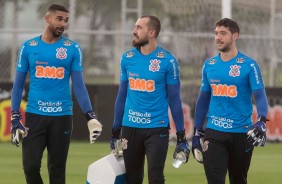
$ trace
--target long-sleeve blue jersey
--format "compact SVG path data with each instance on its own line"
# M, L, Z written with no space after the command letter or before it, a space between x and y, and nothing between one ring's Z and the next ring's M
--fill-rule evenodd
M120 80L128 82L128 86L123 118L122 123L123 126L142 128L167 127L169 126L168 109L168 99L166 85L172 85L180 83L179 76L179 65L175 57L166 50L159 46L158 46L156 50L147 55L143 55L135 48L123 54L120 62L121 66L121 73Z
M237 56L226 62L222 61L219 54L206 60L203 67L202 76L202 82L201 91L206 91L211 92L211 96L210 101L208 115L207 113L208 122L206 127L225 132L247 132L252 124L251 113L252 115L252 91L260 89L264 89L264 85L258 64L251 58L238 51Z
M25 42L22 46L19 52L17 64L17 72L30 72L30 85L28 97L28 102L26 110L28 112L43 115L53 116L64 115L72 115L72 104L70 84L71 71L83 71L82 62L82 56L80 46L75 42L64 37L63 37L55 43L51 44L46 43L41 40L41 35Z

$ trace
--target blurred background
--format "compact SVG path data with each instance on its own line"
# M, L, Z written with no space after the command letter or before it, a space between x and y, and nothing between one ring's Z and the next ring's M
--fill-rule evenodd
M199 85L202 64L205 59L217 53L214 43L214 25L221 17L228 16L238 21L241 31L238 48L243 52L257 60L261 67L266 86L282 87L282 54L279 50L282 46L282 0L276 0L196 0L83 0L0 0L0 82L11 82L14 76L15 65L18 49L25 40L43 33L45 21L44 16L49 5L53 3L59 3L69 8L70 12L69 26L65 33L70 38L80 43L84 53L85 80L87 84L117 84L119 80L119 60L122 53L131 48L132 32L136 19L142 15L149 14L155 15L161 19L162 27L159 39L160 44L172 52L179 60L181 64L181 74L183 86L190 85ZM227 7L229 2L231 7ZM223 9L225 3L227 6Z
M15 72L15 65L19 48L24 41L43 33L45 24L44 16L49 5L53 3L58 3L67 7L70 11L70 17L68 28L64 35L78 42L83 49L84 61L84 76L96 112L102 121L112 126L113 106L119 81L119 62L121 54L132 47L131 44L132 36L131 32L138 17L147 14L155 15L161 20L162 28L159 38L159 43L164 47L172 52L180 62L182 87L182 99L185 104L186 120L193 127L193 111L201 80L201 70L204 60L218 53L214 43L214 24L223 17L230 17L238 22L241 30L239 39L237 43L239 50L253 58L259 63L266 87L270 106L277 109L273 114L279 123L275 127L280 127L282 122L281 94L282 80L282 36L282 0L166 0L55 0L0 0L0 98L0 115L2 109L2 114L0 122L0 142L1 140L1 132L7 132L6 136L2 136L2 140L9 139L9 125L3 126L4 122L9 122L9 110L5 109L3 100L9 100ZM282 128L279 128L279 134L274 127L273 132L282 138ZM80 114L80 109L75 106L75 110ZM191 135L191 130L187 135Z

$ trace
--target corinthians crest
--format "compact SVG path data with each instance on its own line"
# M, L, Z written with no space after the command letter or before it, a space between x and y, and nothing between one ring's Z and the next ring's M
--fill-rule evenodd
M155 60L150 60L151 65L150 63L149 67L149 71L150 71L154 72L159 71L160 67L160 65L158 65L162 62L160 60L154 59Z
M233 77L236 77L240 75L240 70L238 70L242 67L238 65L231 65L230 68L229 75Z
M66 59L67 55L66 51L68 50L65 48L61 48L63 47L59 48L56 49L57 53L56 54L56 58L63 60L61 59Z

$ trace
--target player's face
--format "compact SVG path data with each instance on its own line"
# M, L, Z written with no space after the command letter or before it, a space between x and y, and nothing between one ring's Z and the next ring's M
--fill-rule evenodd
M145 45L149 43L149 31L147 24L149 20L148 18L139 18L135 24L135 27L132 32L133 36L134 36L132 41L132 45L135 47L140 47Z
M234 34L238 34L236 33L232 34L228 28L223 26L217 26L215 29L215 42L218 50L222 52L226 52L230 51L236 40Z
M48 21L47 20L49 30L55 38L56 37L60 37L63 33L67 26L67 25L69 18L69 14L67 12L57 11L53 13L51 13L49 14Z

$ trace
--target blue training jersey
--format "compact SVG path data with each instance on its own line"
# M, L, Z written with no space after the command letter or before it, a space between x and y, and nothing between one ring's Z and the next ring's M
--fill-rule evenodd
M30 73L30 84L26 112L34 113L36 114L52 116L65 115L72 115L73 106L71 96L70 81L71 71L82 71L82 56L80 46L75 42L64 37L52 44L45 43L41 39L41 35L25 42L19 51L17 65L17 71Z
M211 98L209 107L209 111L207 115L208 121L206 127L220 131L227 132L243 133L247 132L252 124L251 114L253 110L252 105L252 91L264 88L264 85L258 64L251 58L238 51L237 56L226 62L222 61L219 54L206 60L203 67L202 76L202 82L201 91L211 91Z
M121 73L120 80L128 82L128 86L123 119L122 126L141 128L169 127L168 108L168 100L166 87L167 83L172 85L179 83L179 66L178 62L173 55L172 55L166 50L159 46L158 46L156 50L147 55L144 55L135 48L123 54L120 62L121 66Z

